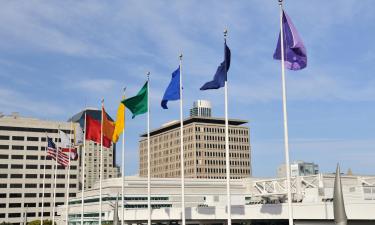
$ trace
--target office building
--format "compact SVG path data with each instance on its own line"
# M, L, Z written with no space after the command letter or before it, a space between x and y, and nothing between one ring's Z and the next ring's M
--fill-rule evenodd
M198 100L193 103L193 108L190 109L190 117L211 117L212 115L211 104L209 101L205 100Z
M314 175L319 173L319 166L316 164L311 162L298 161L294 161L290 166L290 170L291 176L303 176ZM277 177L285 177L286 175L286 171L285 164L283 164L279 166L277 172Z
M46 136L52 138L58 147L59 141L58 128L67 133L71 133L71 123L63 122L50 121L21 117L18 113L14 113L10 116L1 115L0 120L0 223L4 221L15 224L20 224L24 222L26 215L29 221L41 218L42 208L42 198L44 167L46 172L45 177L44 214L44 219L51 219L53 210L53 203L54 169L57 163L49 157L46 158ZM56 199L56 205L62 205L66 203L67 193L67 185L70 185L69 197L75 197L78 191L78 161L71 161L70 172L70 180L67 184L68 172L63 166L57 166Z
M93 184L97 181L99 181L100 171L100 153L101 149L100 144L96 143L92 141L86 141L85 160L85 189L92 188ZM120 171L118 166L117 168L115 162L116 160L116 145L112 144L110 148L103 148L103 179L118 177L120 176ZM95 119L101 121L101 110L94 108L88 108L76 114L69 119L69 121L78 122L84 128L85 113L86 113ZM81 154L83 150L83 146L79 146L79 153ZM82 163L80 160L80 175L82 175ZM113 120L108 114L108 118L113 121ZM81 185L81 177L80 180L80 187Z
M203 117L190 117L184 120L184 139L185 177L192 178L201 178L222 179L226 178L225 136L225 122L223 118ZM150 132L151 156L151 176L161 178L171 178L180 176L180 121L173 121ZM229 119L229 134L230 170L231 178L235 179L247 177L251 177L251 156L249 136L249 128L243 125L248 121L242 120ZM140 161L139 174L143 177L147 177L147 134L143 134L139 143L139 153Z

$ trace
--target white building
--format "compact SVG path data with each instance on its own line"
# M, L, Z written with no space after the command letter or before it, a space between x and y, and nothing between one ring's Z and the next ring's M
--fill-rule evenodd
M233 223L243 223L255 225L262 224L284 224L288 218L285 179L271 179L248 178L231 180L231 187L232 217ZM332 206L334 175L330 174L320 174L312 176L304 176L292 178L293 213L296 225L333 225L333 210ZM185 200L187 224L224 224L227 217L226 210L227 199L226 194L226 181L219 179L185 179ZM347 213L351 225L365 225L375 224L375 176L342 176L343 190ZM154 223L164 224L179 223L181 219L181 184L179 178L152 178L151 183L151 194L152 214L151 218ZM137 177L125 177L125 193L124 214L125 224L146 224L148 216L147 209L147 178ZM111 223L113 219L115 202L118 195L121 200L121 178L107 180L103 182L102 209L102 221ZM85 191L84 220L85 225L98 223L99 209L99 187L96 183L92 189ZM69 217L69 225L79 225L81 217L81 197L70 198ZM62 205L59 209L60 219L57 224L65 224L66 208ZM123 208L119 202L118 215L121 220Z
M55 143L58 145L58 129L62 129L65 133L71 133L71 123L65 122L50 121L21 117L16 112L9 116L2 115L0 119L0 223L4 221L16 224L22 223L26 214L28 221L34 220L41 217L44 165L46 169L45 181L44 216L45 219L51 219L53 208L53 193L55 161L50 159L48 156L46 161L46 136L53 138ZM70 197L75 197L78 190L78 161L71 161L70 182L67 183L67 169L61 166L57 166L56 205L61 205L66 203L67 194L67 186L70 185Z
M193 108L190 109L190 116L193 117L211 117L212 115L211 103L209 101L205 100L198 100L193 103Z

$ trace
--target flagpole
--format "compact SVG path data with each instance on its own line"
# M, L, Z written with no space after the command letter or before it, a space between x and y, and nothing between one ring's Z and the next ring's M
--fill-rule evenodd
M180 63L180 84L179 82L180 88L179 87L180 97L180 155L181 161L180 159L181 169L181 205L182 221L182 225L185 225L186 221L185 214L185 189L184 191L185 185L185 181L184 168L185 170L184 162L183 135L183 101L182 82L182 59L183 55L181 53L179 57Z
M43 216L44 212L44 203L45 187L45 182L46 166L46 161L48 145L48 136L46 132L46 137L45 154L44 159L43 176L43 180L42 197L42 206L41 221L41 225L43 225L44 215Z
M69 159L68 164L69 162L67 169L67 181L66 196L67 194L66 201L66 224L68 225L69 223L68 218L69 220L69 202L70 184L70 172L71 156L72 144L71 139L72 141L73 122L71 121L70 127L69 142L70 143L69 148Z
M52 225L56 224L55 223L55 212L56 196L56 191L57 175L58 159L58 149L59 147L58 143L59 143L57 138L56 144L55 157L55 164L54 183L53 200L53 210L52 221ZM58 133L57 131L58 135L60 130L60 125L58 128Z
M122 216L121 225L124 225L124 219L125 207L124 196L124 192L125 174L125 137L124 132L125 134L125 130L124 128L122 135ZM123 91L123 99L125 99L125 94L126 88L124 88ZM124 122L125 124L125 119Z
M99 225L103 224L102 223L102 186L103 168L103 113L104 103L104 99L102 99L101 104L102 102L101 117L101 142L100 159L100 180L99 184L100 194L99 192L100 197L99 202L100 206L99 215Z
M287 115L286 94L285 70L284 60L284 42L283 21L283 6L282 4L283 0L279 0L280 12L280 33L281 55L281 59L282 81L282 91L283 107L283 111L284 133L284 140L285 154L287 182L288 205L289 219L289 225L293 225L293 213L292 204L291 187L290 168L289 151L288 130Z
M81 225L83 225L84 221L84 196L85 178L85 160L86 142L86 118L87 112L85 109L84 126L84 131L83 146L83 150L81 154L81 160L82 174L81 181L82 185L81 196Z
M225 92L225 139L226 159L226 172L227 200L227 225L231 225L231 203L230 182L230 166L229 145L229 136L228 115L228 84L226 79L224 88ZM224 32L224 40L226 44L227 33L227 29L225 29ZM225 62L225 72L227 75L227 69L226 60L224 60ZM225 47L224 49L224 57L225 55Z
M150 77L150 72L147 72L147 160L148 164L147 166L148 168L147 173L148 171L147 179L147 183L148 203L148 225L151 225L151 175L150 168L151 170L151 165L150 158L151 160L150 153L150 98L149 100L150 94L150 88L149 90L150 84L149 85Z

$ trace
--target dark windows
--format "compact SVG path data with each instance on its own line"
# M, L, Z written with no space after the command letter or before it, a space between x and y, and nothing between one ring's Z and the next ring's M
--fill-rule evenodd
M24 141L24 137L22 136L14 136L13 135L12 140L20 141Z
M11 159L23 159L24 158L23 155L13 155L12 154Z
M13 178L17 178L22 179L23 178L23 174L11 174L10 177Z
M11 169L23 169L23 165L21 164L11 164Z
M36 179L37 178L37 174L26 174L26 178L32 179Z
M37 188L37 184L33 184L27 183L25 184L25 188Z
M65 195L65 193L56 193L56 197L64 197ZM58 204L57 202L56 204Z
M25 193L24 196L26 198L36 198L37 196L37 194L35 193Z
M5 154L0 154L0 159L8 159L9 157L9 155Z
M0 149L3 149L8 150L9 149L9 145L0 145Z
M38 167L38 165L26 164L26 169L37 169Z
M8 174L0 174L0 178L8 178Z
M8 164L0 164L0 168L3 169L7 169L8 168Z
M24 146L16 145L12 145L12 150L24 150Z
M0 140L9 140L9 136L0 135Z
M5 183L0 183L0 188L7 188L7 184Z
M9 196L9 198L22 198L22 194L20 193L10 193Z
M65 184L56 184L56 187L59 188L65 188Z
M39 138L37 137L27 137L27 141L39 141Z
M36 155L27 155L26 158L28 160L38 160L38 156Z
M30 150L37 151L38 150L38 146L27 146L27 148L25 149Z
M10 188L22 188L22 184L10 184Z
M21 213L9 213L8 216L8 218L16 218L21 217Z
M19 208L23 205L21 203L9 203L9 208Z

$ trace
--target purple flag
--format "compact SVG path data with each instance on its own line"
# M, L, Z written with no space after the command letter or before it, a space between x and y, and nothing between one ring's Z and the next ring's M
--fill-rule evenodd
M300 70L306 67L307 63L307 59L306 50L302 40L299 35L290 18L283 10L283 19L282 23L283 27L283 33L284 39L283 43L284 47L284 63L286 67L291 70ZM281 52L280 33L279 35L277 46L275 52L273 56L274 59L281 60Z

